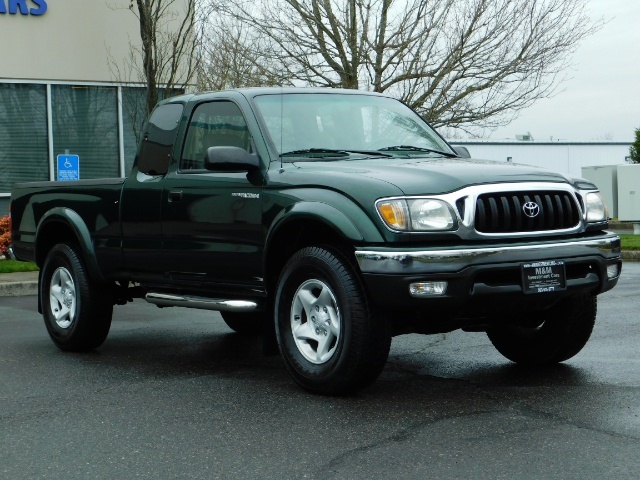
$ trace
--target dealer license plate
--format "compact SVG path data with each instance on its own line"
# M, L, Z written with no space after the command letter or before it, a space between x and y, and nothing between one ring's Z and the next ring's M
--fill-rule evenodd
M523 281L523 289L525 294L553 292L561 291L566 289L566 282L565 265L563 261L541 261L521 264L521 268Z

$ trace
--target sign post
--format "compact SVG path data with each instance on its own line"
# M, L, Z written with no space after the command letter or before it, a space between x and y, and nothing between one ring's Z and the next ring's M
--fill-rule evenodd
M79 168L79 155L62 154L57 156L57 173L58 171L57 180L60 181L71 181L80 179Z

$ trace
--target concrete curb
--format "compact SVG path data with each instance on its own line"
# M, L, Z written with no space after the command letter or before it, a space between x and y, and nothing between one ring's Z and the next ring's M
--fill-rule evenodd
M625 261L640 261L640 251L623 251L622 254L622 259Z
M38 289L38 281L29 281L27 282L0 282L0 297L7 296L20 296L37 295Z
M20 272L0 274L0 297L5 296L17 296L36 295L38 290L38 276L39 272Z

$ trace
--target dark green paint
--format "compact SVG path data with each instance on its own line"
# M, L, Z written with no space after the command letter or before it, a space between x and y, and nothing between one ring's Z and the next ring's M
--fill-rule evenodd
M45 182L16 185L12 193L13 237L16 253L21 259L41 262L52 242L43 239L43 232L54 232L53 226L68 228L81 246L93 277L124 281L135 280L155 288L242 297L265 295L265 258L287 245L273 244L272 239L292 222L318 221L345 244L390 246L398 242L431 245L435 242L455 240L455 234L433 234L405 235L394 233L383 226L374 208L376 199L390 196L446 193L474 184L530 181L569 182L564 176L532 167L399 152L388 158L361 154L329 161L290 159L282 163L253 102L254 96L281 91L257 89L184 96L164 101L184 104L184 110L175 134L175 144L169 149L171 164L167 175L146 175L135 166L129 178L70 182ZM244 115L260 164L259 169L249 172L179 172L178 166L189 121L198 104L216 100L235 102ZM341 93L354 96L358 92Z

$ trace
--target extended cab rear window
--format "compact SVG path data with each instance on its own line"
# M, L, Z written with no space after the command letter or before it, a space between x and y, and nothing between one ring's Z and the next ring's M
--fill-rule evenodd
M171 160L171 152L174 144L184 105L179 103L162 104L155 108L147 124L143 133L143 140L141 144L138 156L135 164L140 172L150 175L164 175L168 171Z

